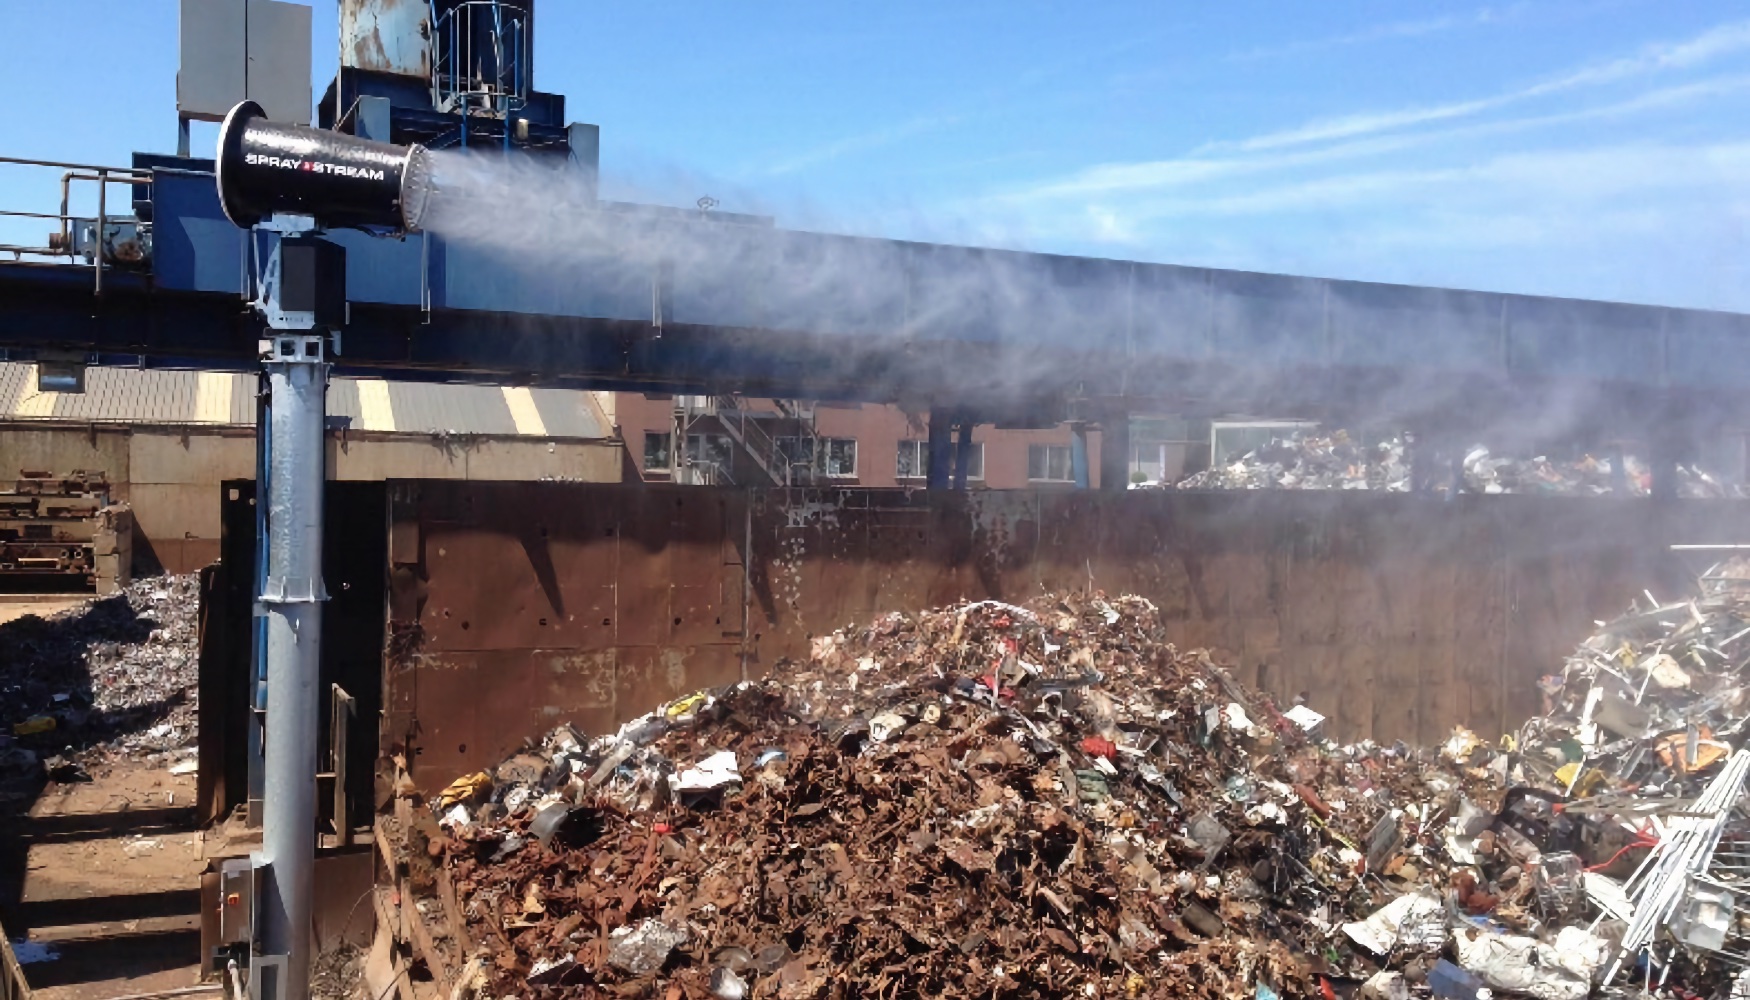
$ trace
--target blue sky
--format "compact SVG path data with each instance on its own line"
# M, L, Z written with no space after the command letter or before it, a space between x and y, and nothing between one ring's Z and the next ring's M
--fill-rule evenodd
M1493 4L1336 1L1260 3L888 1L877 4L671 2L648 4L545 0L538 6L537 85L567 95L571 118L602 125L605 184L612 194L686 204L709 193L725 208L768 212L797 227L1239 268L1750 311L1750 4L1633 0L1531 0ZM132 149L174 149L175 0L65 0L10 8L0 59L24 85L0 110L0 154L121 163ZM316 93L333 71L336 15L333 0L314 0ZM48 209L52 186L0 170L0 207Z

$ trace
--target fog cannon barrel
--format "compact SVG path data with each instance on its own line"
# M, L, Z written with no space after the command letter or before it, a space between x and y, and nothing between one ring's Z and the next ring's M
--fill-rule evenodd
M367 140L341 133L268 121L259 105L246 101L233 108L224 120L218 140L216 171L219 196L225 216L237 226L248 229L275 212L311 216L323 227L379 227L397 232L417 231L432 187L428 152L422 146L400 146Z

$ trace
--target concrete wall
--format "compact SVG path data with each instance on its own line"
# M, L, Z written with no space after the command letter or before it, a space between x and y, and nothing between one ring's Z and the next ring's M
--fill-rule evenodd
M0 424L0 488L22 468L66 473L75 469L104 470L114 487L113 495L132 504L135 523L135 572L190 572L218 559L221 518L219 484L228 479L254 479L256 446L253 428L224 425L150 426L15 423ZM327 467L330 479L365 481L403 478L513 480L553 479L592 482L618 482L622 475L623 452L617 442L592 440L335 433L329 439Z

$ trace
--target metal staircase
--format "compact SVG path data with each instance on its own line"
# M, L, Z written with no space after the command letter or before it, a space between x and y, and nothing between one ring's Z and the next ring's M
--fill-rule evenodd
M681 462L687 440L704 421L712 421L770 485L783 486L805 485L814 482L818 440L814 425L812 402L774 399L780 417L796 427L800 446L788 455L758 417L745 407L740 397L732 395L676 397L677 443L675 447L677 469L685 469L675 481L706 485L736 485L736 479L723 462Z

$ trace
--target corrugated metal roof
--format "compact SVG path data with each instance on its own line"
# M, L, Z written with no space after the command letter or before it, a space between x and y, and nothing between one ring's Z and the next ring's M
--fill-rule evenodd
M331 379L326 395L326 408L329 416L346 418L352 426L361 429L359 394L356 380L348 379Z
M254 424L257 414L257 402L256 397L259 390L259 379L255 375L240 373L233 373L229 376L233 379L231 395L230 422L234 424Z
M17 364L0 364L0 413L11 413L29 381L26 376L32 373L32 366Z
M572 391L536 388L530 390L545 425L546 433L551 436L596 438L606 436L585 393Z
M492 386L396 382L334 378L326 394L329 415L350 418L353 429L424 433L481 434L597 438L607 435L581 391L547 389L507 390ZM0 419L48 419L84 422L253 425L258 378L249 373L212 373L88 367L84 394L37 393L35 365L0 361Z
M396 430L410 432L465 432L509 435L519 433L501 389L493 386L389 383Z

